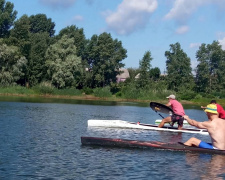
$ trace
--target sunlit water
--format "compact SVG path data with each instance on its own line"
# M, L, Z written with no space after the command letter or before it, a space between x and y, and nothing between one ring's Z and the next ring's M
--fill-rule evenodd
M41 99L36 100L32 99L20 99L0 98L0 179L30 179L55 179L102 180L159 179L225 179L225 156L171 151L112 148L82 146L80 140L80 136L88 136L118 138L141 140L155 140L165 142L172 142L185 141L193 136L209 142L209 136L195 134L163 132L144 130L105 128L87 128L87 119L115 119L154 124L155 119L160 119L160 116L149 108L147 103L128 103L81 101L69 100L62 101ZM197 107L193 106L185 106L185 112L192 118L201 121L206 119L205 113Z

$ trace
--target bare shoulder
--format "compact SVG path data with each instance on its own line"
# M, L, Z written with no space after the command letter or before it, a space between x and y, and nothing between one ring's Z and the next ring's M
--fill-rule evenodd
M225 124L225 120L220 118L217 118L212 121L217 122L221 122L219 123Z
M225 120L224 120L220 118L216 118L211 121L211 126L218 127L218 126L223 127L225 127Z
M225 120L220 118L216 118L211 121L213 122L219 122L217 121L224 123L225 123Z

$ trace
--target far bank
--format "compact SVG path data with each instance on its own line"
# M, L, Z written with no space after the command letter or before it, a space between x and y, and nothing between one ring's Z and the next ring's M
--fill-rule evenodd
M135 103L136 102L138 103L149 104L149 102L156 102L164 104L166 104L168 100L167 101L166 97L159 100L158 98L156 99L148 99L144 100L138 99L129 99L119 98L114 95L115 96L109 97L97 97L93 95L88 95L84 94L73 96L75 95L62 95L42 94L32 94L12 93L0 93L0 102L1 100L5 100L14 101L12 100L19 101L17 100L26 101L37 102L41 99L45 99L46 102L51 99L55 99L56 103L58 101L60 102L72 100L87 101L101 101L105 102L109 101L114 102ZM186 100L179 99L180 102L185 105L189 105L204 106L208 104L212 99L207 98L203 98L201 99L188 101ZM216 99L218 103L225 107L225 99Z

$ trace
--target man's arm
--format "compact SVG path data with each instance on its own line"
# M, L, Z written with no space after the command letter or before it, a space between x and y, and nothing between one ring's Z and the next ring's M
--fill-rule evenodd
M186 119L189 124L198 128L205 129L207 129L209 126L209 122L205 121L206 122L199 122L195 120L191 119L186 115L182 116Z
M170 105L171 107L171 103L169 102L165 105L169 107Z

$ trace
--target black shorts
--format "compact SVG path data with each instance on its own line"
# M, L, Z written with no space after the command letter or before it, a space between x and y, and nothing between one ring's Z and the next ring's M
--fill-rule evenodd
M184 117L183 117L179 115L173 114L171 117L171 119L173 123L177 122L178 125L182 127L183 127L183 125Z

